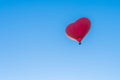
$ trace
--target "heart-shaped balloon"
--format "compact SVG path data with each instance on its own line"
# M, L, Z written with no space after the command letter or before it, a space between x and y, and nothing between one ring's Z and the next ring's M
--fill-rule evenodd
M70 24L71 25L68 25L66 29L66 33L67 37L78 42L79 42L80 45L83 38L84 38L90 29L91 23L89 19L87 18L81 18L79 19L75 22Z

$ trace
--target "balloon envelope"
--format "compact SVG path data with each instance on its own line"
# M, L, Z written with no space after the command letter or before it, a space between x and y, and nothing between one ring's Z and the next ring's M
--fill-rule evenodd
M66 29L66 33L67 37L80 43L81 43L82 39L83 39L90 29L90 24L91 26L90 20L87 18L82 18L78 19L76 22L69 24L71 25L68 25Z

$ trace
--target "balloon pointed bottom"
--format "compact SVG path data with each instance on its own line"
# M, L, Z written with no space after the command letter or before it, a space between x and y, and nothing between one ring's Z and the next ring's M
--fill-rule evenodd
M81 45L81 42L79 42L79 45Z

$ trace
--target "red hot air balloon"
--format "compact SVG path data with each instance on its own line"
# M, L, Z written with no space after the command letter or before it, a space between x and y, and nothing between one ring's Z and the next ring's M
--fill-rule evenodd
M79 42L80 45L83 38L84 38L90 29L91 23L89 19L87 18L81 18L79 19L75 22L70 24L71 25L68 25L66 29L66 33L67 37L78 42Z

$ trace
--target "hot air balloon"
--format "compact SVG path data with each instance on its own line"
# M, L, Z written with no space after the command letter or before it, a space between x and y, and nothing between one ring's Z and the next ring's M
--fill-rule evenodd
M90 20L87 18L83 17L83 18L78 19L76 22L72 23L67 26L65 31L68 38L72 39L70 40L74 40L77 41L80 45L81 43L81 42L88 32L89 32L91 24Z

